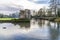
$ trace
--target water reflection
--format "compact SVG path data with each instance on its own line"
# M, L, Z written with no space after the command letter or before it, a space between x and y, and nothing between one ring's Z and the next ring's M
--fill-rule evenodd
M58 38L60 34L59 31L60 27L60 23L54 23L48 22L48 24L50 31L50 39L53 40L60 40Z
M0 40L60 40L60 23L52 22L45 20L35 19L37 20L33 19L31 21L26 23L27 22L17 23L0 23ZM7 36L8 36L8 37L7 38Z
M38 38L44 40L44 39L47 40L49 39L49 30L47 26L45 25L45 21L43 20L37 19L36 21L34 20L31 21L31 29L30 27L31 30L32 28L31 32L32 30L31 34L33 35L34 35L35 38ZM35 22L35 24L32 23L33 22ZM40 24L39 25L39 23L40 23ZM42 25L42 26L41 27L41 25ZM34 34L32 34L32 33L33 33Z
M41 27L45 25L45 20L39 20L38 18L38 25Z
M21 28L29 29L30 27L30 22L24 23L26 22L21 22L23 23L12 23L15 25L19 25L20 29Z

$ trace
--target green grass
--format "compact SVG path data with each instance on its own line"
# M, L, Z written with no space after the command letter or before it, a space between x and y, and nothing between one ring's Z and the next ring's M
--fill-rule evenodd
M31 20L24 18L26 19L22 19L14 18L0 18L0 22L29 22Z
M16 18L0 18L0 20L11 20Z

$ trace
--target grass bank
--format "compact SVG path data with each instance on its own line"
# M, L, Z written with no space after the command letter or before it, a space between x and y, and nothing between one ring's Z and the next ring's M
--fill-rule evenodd
M34 19L41 19L50 21L55 22L60 22L60 17L38 17Z
M5 20L10 20L15 19L15 18L0 18L0 20L5 21L3 20L7 21ZM18 18L16 18L16 19L17 19Z
M0 18L0 22L29 22L31 20L27 19L24 19L12 18Z
M59 22L60 22L60 17L59 17L54 20L54 21Z
M48 18L49 21L60 22L60 17L51 17L53 18Z

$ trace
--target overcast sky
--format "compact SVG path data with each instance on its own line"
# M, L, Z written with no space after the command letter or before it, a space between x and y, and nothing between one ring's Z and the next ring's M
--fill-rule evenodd
M40 8L46 6L44 7L48 7L49 3L48 4L49 0L0 0L0 5L12 5L12 4L16 6L17 7L23 6L24 8L29 9L37 9L38 10Z

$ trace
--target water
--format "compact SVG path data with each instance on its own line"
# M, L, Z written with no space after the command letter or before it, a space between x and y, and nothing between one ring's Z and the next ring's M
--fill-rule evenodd
M0 40L60 40L60 23L52 22L45 20L35 19L37 20L33 19L29 22L31 23L27 22L29 23L0 23Z

